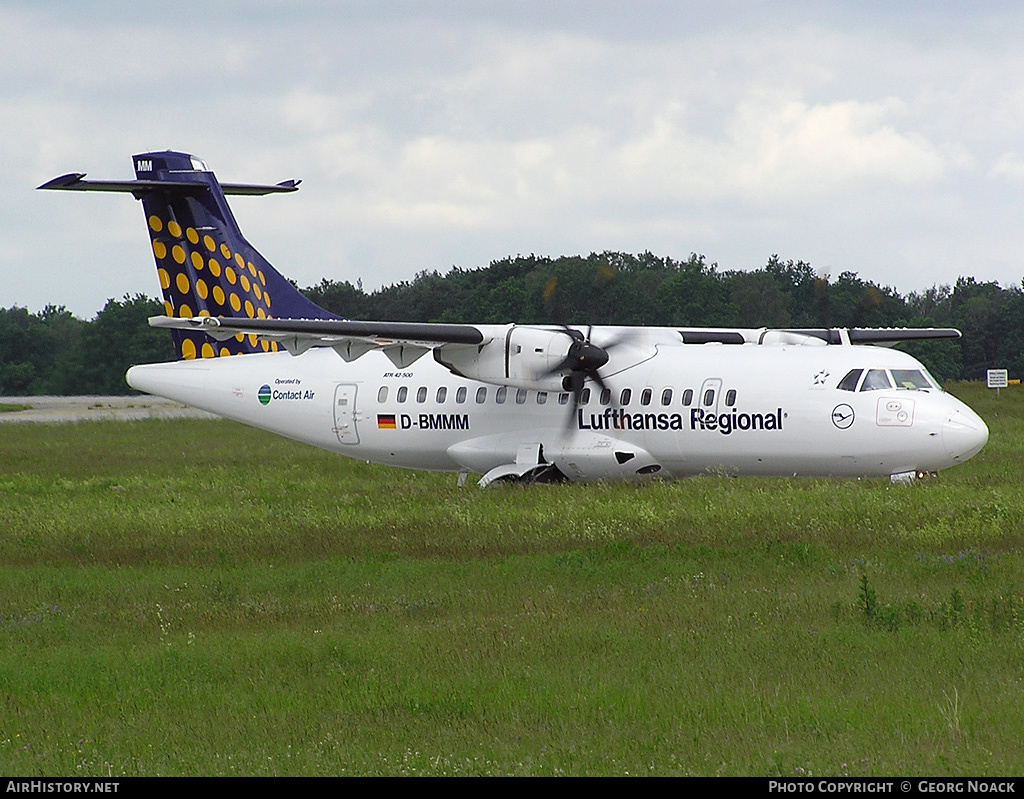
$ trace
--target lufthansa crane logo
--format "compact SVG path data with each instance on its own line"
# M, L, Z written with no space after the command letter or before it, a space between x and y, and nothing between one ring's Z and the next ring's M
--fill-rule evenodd
M852 425L855 417L854 410L850 405L844 403L836 406L833 410L831 416L833 424L840 429L847 429Z

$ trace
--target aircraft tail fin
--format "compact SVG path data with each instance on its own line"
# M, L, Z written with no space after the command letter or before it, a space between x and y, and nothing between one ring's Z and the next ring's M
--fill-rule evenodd
M129 192L142 201L167 316L187 317L214 316L250 318L338 319L306 298L263 257L243 236L226 200L228 194L257 195L297 190L297 180L270 185L221 184L203 161L183 152L164 151L134 155L135 181L87 181L84 174L74 173L56 178L38 188L87 191ZM190 359L278 350L278 344L258 341L255 335L237 336L221 343L200 332L172 330L179 358Z

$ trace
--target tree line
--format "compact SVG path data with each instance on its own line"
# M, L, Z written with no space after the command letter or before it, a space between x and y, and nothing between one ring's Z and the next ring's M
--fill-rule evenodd
M961 276L953 286L937 286L902 296L892 288L861 279L855 272L844 272L836 277L818 273L806 262L773 258L756 271L723 271L696 253L684 261L652 255L607 252L554 258L521 255L493 262L487 268L421 272L413 278L367 293L360 284L326 279L301 291L328 311L348 318L431 322L528 323L741 327L956 327L964 333L962 339L901 345L918 357L940 381L983 379L988 368L1007 368L1011 377L1024 377L1024 293L1021 286L1007 288ZM161 301L140 295L109 300L91 321L81 320L62 307L49 306L34 314L19 306L0 310L0 395L125 394L124 372L133 364L175 359L169 333L148 326L147 317L164 313Z

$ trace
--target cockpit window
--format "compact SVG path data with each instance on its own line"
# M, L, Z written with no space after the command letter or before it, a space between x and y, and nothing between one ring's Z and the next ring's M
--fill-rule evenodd
M931 383L928 378L921 370L911 369L893 369L891 372L897 388L912 389L930 389L934 387Z
M856 390L857 384L863 371L862 369L853 369L841 380L837 387L838 389L852 392Z
M888 377L886 371L881 369L869 369L859 390L861 391L880 390L888 389L892 387Z

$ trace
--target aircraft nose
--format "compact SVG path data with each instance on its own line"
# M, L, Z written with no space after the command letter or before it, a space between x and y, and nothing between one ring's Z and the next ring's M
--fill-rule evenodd
M944 445L954 461L963 462L977 454L987 442L989 433L987 426L982 419L972 412L957 409L953 411L943 425L942 430L942 437Z

